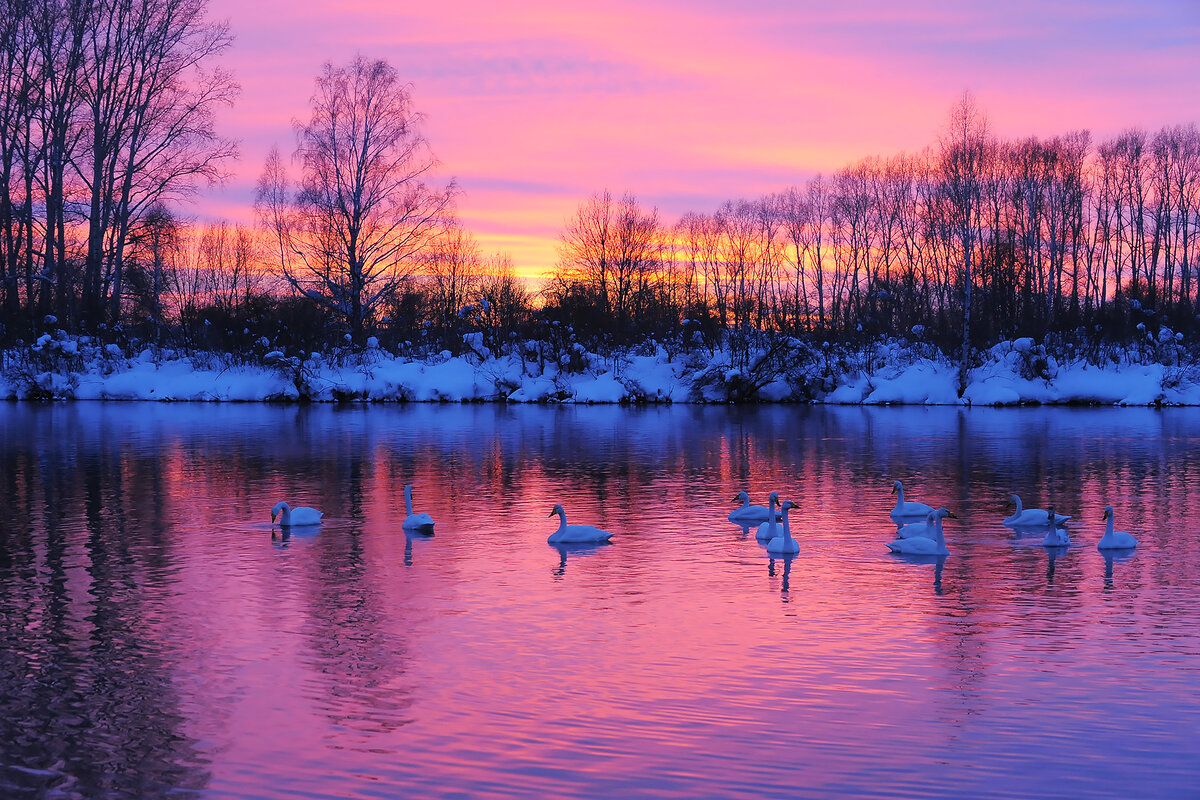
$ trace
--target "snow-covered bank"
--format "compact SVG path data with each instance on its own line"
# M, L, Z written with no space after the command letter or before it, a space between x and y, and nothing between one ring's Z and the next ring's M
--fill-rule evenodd
M568 362L529 357L519 350L497 358L474 351L456 357L447 351L418 359L386 353L378 348L336 358L312 356L302 361L277 351L267 352L254 363L238 363L228 356L209 354L189 357L169 350L146 349L130 356L114 345L92 345L85 339L43 337L32 350L5 352L0 378L0 399L83 399L189 401L452 401L613 403L672 402L712 403L747 397L745 384L754 384L751 396L760 401L855 404L1006 405L1025 403L1057 404L1200 405L1200 369L1180 358L1181 351L1109 355L1101 367L1082 357L1062 364L1028 338L999 344L983 355L982 364L970 371L967 389L961 399L956 392L956 366L937 356L918 355L904 343L892 342L834 357L817 349L806 363L785 369L764 360L753 376L732 366L729 353L702 351L669 354L662 346L644 347L620 356L602 357L578 349Z

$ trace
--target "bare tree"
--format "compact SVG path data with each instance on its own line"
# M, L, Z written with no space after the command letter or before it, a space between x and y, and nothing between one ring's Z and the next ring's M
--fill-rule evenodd
M610 320L618 337L626 336L645 299L651 279L659 267L663 237L657 209L644 210L630 193L615 201L607 190L586 200L568 222L560 240L558 282L574 283L586 287L597 296L601 312Z
M422 272L429 285L429 293L433 306L431 313L436 325L448 339L447 343L453 350L458 348L457 334L461 331L460 321L463 308L478 291L483 265L483 259L478 245L473 236L458 223L447 224L442 233L434 239L422 258Z
M380 310L417 266L418 261L450 210L458 190L452 180L446 188L434 188L425 182L437 163L420 128L421 116L413 107L411 88L386 61L358 57L346 66L325 65L316 82L309 122L295 124L298 141L295 157L302 169L296 193L289 194L286 175L276 153L268 162L256 197L260 216L277 240L282 275L292 287L341 318L354 340L361 343Z
M206 20L207 0L95 0L92 23L87 32L81 90L88 128L88 151L77 167L89 198L87 254L82 297L83 309L93 323L118 320L122 296L123 260L132 222L152 206L194 192L198 180L217 181L223 177L223 164L237 154L234 143L216 136L215 109L232 103L239 89L227 72L207 66L233 42L226 24Z
M951 229L955 242L963 309L962 342L958 374L959 396L965 391L970 351L972 295L976 249L981 243L980 219L981 209L981 179L992 142L986 118L971 93L965 93L951 110L947 128L941 140L941 163Z

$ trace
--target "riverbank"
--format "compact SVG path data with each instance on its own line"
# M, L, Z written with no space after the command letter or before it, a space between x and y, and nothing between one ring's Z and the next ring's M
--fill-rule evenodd
M1108 353L1102 366L1085 357L1061 362L1028 338L1002 343L982 354L961 397L957 393L957 368L947 360L896 341L835 355L817 350L806 363L786 359L778 366L764 358L750 368L736 368L729 354L720 350L670 354L660 345L605 358L577 349L567 356L548 360L544 352L518 351L496 358L473 350L458 356L445 351L418 358L387 353L377 348L334 356L314 354L302 359L272 350L251 361L216 353L184 354L167 349L146 348L128 355L117 346L42 337L39 349L6 353L0 379L0 398L12 400L106 400L311 402L710 403L741 401L849 404L1004 405L1047 404L1200 405L1200 369L1189 363L1181 349Z

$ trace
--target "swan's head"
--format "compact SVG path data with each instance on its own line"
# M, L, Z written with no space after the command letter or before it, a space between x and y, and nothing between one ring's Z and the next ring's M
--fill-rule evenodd
M768 499L770 503L777 504L780 502L778 492L773 491L769 495Z
M787 500L782 502L781 509L785 512L794 508L799 508L799 504L794 502L790 500Z
M891 494L897 494L902 488L902 482L896 479L893 483Z
M272 524L276 521L277 516L285 510L290 510L290 508L286 502L278 502L271 510L271 514Z
M933 516L940 518L946 518L957 519L957 516L951 512L946 508L946 507L942 507L933 512Z
M1017 494L1010 494L1009 497L1010 501L1015 504L1020 504L1020 499Z
M548 516L552 517L556 515L565 515L565 510L561 504L555 504L552 510Z
M742 502L748 502L749 498L748 493L744 491L740 491L737 495L735 495L731 501L735 503Z
M1106 505L1104 511L1102 519L1107 520L1113 518L1113 507L1110 505Z

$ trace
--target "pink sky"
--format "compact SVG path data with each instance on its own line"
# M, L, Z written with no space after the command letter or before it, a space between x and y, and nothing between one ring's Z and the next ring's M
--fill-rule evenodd
M314 77L323 62L345 63L357 53L390 61L414 86L415 105L427 115L426 132L447 176L456 176L464 192L458 213L486 252L508 251L520 273L535 276L555 263L557 234L580 201L597 190L631 191L672 221L687 210L710 211L726 199L759 196L870 155L885 155L932 145L954 99L969 88L1002 136L1050 135L1084 127L1101 139L1123 129L1198 121L1200 100L1200 6L1192 0L972 3L932 0L840 2L799 0L550 2L546 1L402 3L361 0L324 4L265 0L211 0L211 16L228 19L237 41L225 59L244 89L236 108L224 115L222 133L240 139L242 159L226 187L206 193L195 212L202 218L246 219L255 181L272 144L289 154L294 147L291 120L306 117Z

